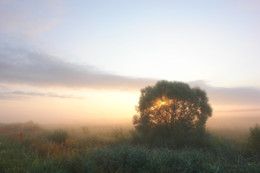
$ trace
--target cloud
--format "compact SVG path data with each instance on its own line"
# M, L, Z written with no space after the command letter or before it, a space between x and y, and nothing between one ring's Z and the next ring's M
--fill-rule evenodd
M0 92L0 99L14 99L25 98L38 96L39 97L45 97L62 98L69 98L80 99L84 99L84 97L80 97L71 95L64 95L52 93L33 92L16 91L8 92L10 91L3 91L5 92Z
M36 86L48 86L52 87L59 86L63 87L84 88L104 89L125 90L138 90L148 85L157 82L153 79L139 78L134 78L111 74L100 71L95 68L91 66L86 66L73 64L62 60L58 58L44 53L36 52L21 48L17 48L5 46L0 46L0 80L2 83L17 84L22 84Z
M194 87L194 86L198 86L206 91L208 96L209 96L210 102L216 105L245 105L260 106L260 90L256 88L250 87L238 87L234 88L216 87L208 85L203 81L192 81L194 82L190 82L190 85Z
M260 108L254 108L250 109L239 109L225 110L219 110L216 112L247 112L245 113L252 112L260 112Z

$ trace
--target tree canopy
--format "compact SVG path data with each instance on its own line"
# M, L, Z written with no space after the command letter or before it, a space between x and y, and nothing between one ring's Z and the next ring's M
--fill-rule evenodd
M205 128L206 120L210 117L212 113L212 109L209 104L206 92L197 87L198 88L191 88L187 83L179 82L159 81L153 86L149 86L141 90L141 94L139 100L139 104L137 108L138 115L134 115L133 122L136 129L143 134L148 135L148 134L155 135L154 133L160 131L160 135L168 137L171 134L175 132L177 128L182 131L187 132Z

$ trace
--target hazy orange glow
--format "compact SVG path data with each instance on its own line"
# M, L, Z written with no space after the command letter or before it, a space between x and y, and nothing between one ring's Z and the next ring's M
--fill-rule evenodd
M158 108L162 107L160 106L165 106L169 104L169 100L164 96L163 96L160 98L156 99L155 103L155 107Z
M82 99L74 98L60 98L40 97L36 97L22 98L14 100L0 100L0 104L1 122L25 122L31 120L37 123L64 124L111 124L126 123L131 124L132 117L136 112L135 107L138 102L139 93L130 92L108 91L84 90L73 93L74 95L78 95L82 96Z
M42 96L28 96L17 99L4 100L0 100L0 104L1 122L24 122L32 120L37 123L52 124L127 124L132 125L132 118L136 113L135 107L138 103L140 92L138 91L134 92L103 90L85 90L87 89L72 90L57 88L55 89L45 88L45 91L49 93L58 93L65 96L73 96L71 97L65 98ZM214 102L214 98L209 100L213 109L213 115L208 120L207 127L232 127L241 125L247 127L251 126L260 121L259 119L260 111L257 111L253 105L229 105L223 104L221 105ZM154 110L170 104L170 100L163 96L155 100L153 107ZM37 88L25 88L24 86L23 90L33 90L38 93Z

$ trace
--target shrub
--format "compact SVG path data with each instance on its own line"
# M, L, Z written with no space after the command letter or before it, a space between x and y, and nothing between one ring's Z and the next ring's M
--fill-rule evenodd
M67 131L63 130L59 129L61 130L56 130L52 132L52 133L47 136L47 138L49 141L54 142L58 144L61 144L65 142L66 140L67 138L68 140L69 135Z
M248 143L248 147L249 151L255 153L260 154L260 126L256 124L255 127L251 128L250 128L249 132Z
M127 133L126 135L126 131L125 133L122 128L117 128L119 129L114 129L112 133L112 137L115 142L126 142L127 141L129 137Z

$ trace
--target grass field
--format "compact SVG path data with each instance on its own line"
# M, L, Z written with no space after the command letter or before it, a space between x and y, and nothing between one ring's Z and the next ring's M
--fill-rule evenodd
M11 172L19 173L28 172L33 172L37 173L44 172L48 173L57 172L127 172L221 172L260 172L260 158L259 153L251 151L247 143L248 131L230 130L226 129L222 130L209 130L210 135L207 145L200 147L184 147L164 146L160 145L154 146L134 140L133 129L115 128L107 128L96 130L85 126L76 128L50 129L46 129L31 122L20 124L0 124L0 173Z

